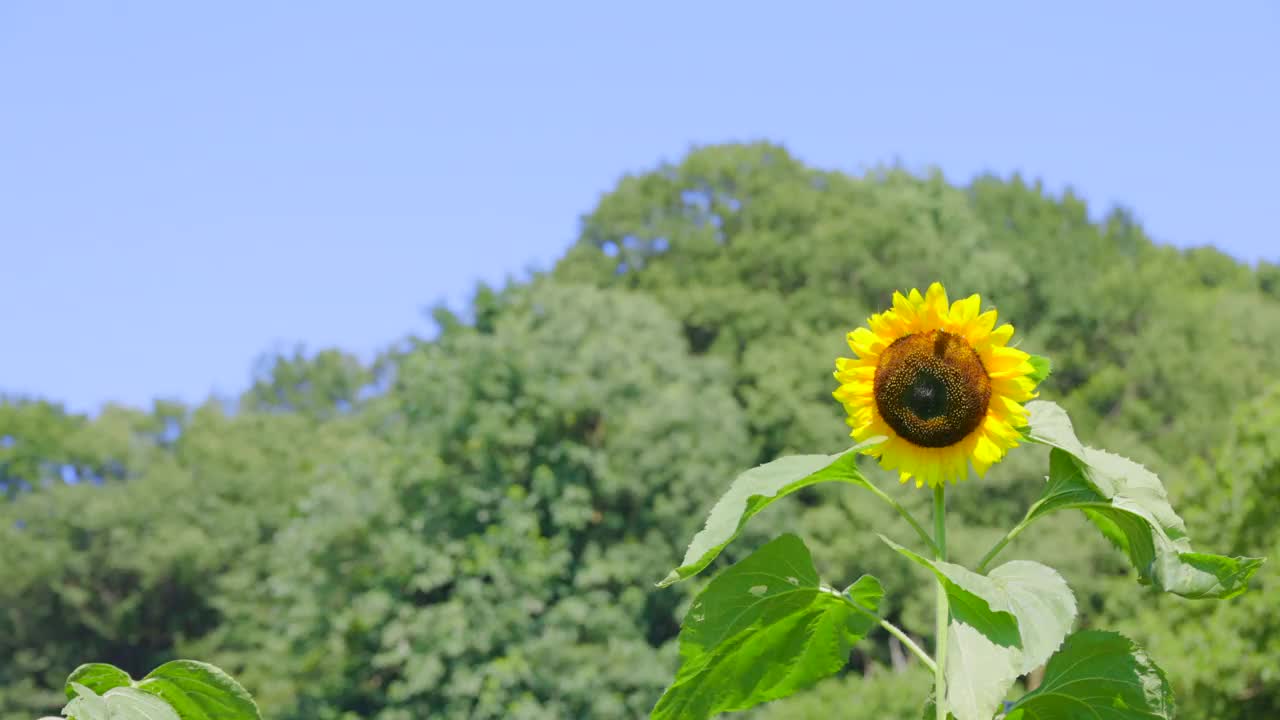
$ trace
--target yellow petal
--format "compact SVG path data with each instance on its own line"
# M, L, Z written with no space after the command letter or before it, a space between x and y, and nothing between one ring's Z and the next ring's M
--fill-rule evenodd
M939 309L942 313L946 313L949 303L945 289L942 284L938 282L934 282L929 287L926 293L925 299L926 303L932 307Z
M1014 329L1012 325L1007 323L995 329L985 338L985 342L980 340L978 344L992 346L1002 346L1006 345L1014 333Z
M988 413L1012 426L1019 426L1024 425L1027 414L1024 406L1019 402L1007 396L996 393L991 396L988 408Z
M1009 424L990 414L983 420L982 428L987 438L1003 448L1010 448L1016 446L1021 436L1020 432Z
M990 377L995 378L1003 377L1010 378L1028 375L1034 373L1034 368L1030 363L1030 355L1019 349L1000 346L995 347L989 347L980 352L984 366L987 370Z
M980 296L975 294L964 299L956 301L952 306L950 311L949 322L956 330L962 333L977 316L980 309Z
M966 338L972 346L985 346L985 340L990 334L995 324L997 317L997 310L991 310L977 316L970 324L968 329L965 334Z
M1005 452L989 436L984 433L979 438L974 450L972 459L975 469L981 478L990 467L990 466L999 461Z
M847 343L853 351L864 358L873 355L878 356L887 346L884 340L865 327L859 327L847 335Z
M891 310L887 312L873 315L868 321L868 325L874 333L889 342L897 339L904 334L903 325L897 313Z
M940 283L934 282L928 289L924 301L924 308L921 314L924 322L924 330L932 330L941 327L949 314L949 304L944 287Z
M892 312L900 315L904 317L914 317L914 307L907 297L898 291L894 291L892 298Z
M836 398L845 401L851 401L861 398L873 398L873 382L867 381L855 381L853 382L845 382L833 393Z
M837 372L844 374L852 378L865 379L873 379L876 371L875 365L847 358L837 358L836 362Z
M1028 378L1022 377L1014 378L991 378L992 395L1000 395L1016 401L1026 401L1035 397L1034 384Z

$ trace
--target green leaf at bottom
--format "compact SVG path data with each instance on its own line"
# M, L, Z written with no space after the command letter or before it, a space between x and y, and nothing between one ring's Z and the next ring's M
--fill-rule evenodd
M1006 716L1007 720L1043 720L1080 717L1114 720L1137 719L1170 719L1174 717L1174 700L1169 684L1162 670L1149 658L1144 650L1125 637L1116 633L1091 630L1078 632L1069 637L1060 651L1049 660L1041 686L1014 702Z
M858 611L835 591L821 586L808 550L797 536L787 534L772 541L715 578L697 597L681 626L680 649L682 663L675 680L656 705L650 717L656 720L703 720L718 713L741 710L795 693L840 670L847 662L852 645L862 639L877 620ZM869 613L876 613L882 592L878 581L865 575L848 590Z
M80 666L74 670L68 678L65 687L66 696L70 699L78 696L73 684L79 684L99 695L103 694L115 687L132 687L132 679L125 671L112 665L104 663L88 663Z
M945 661L947 709L959 720L989 720L999 707L1018 676L1040 666L1058 648L1069 631L1076 612L1074 597L1066 582L1051 568L1031 561L1012 561L994 569L988 575L990 586L985 597L995 605L1008 608L1017 619L1021 635L1021 648L1002 647L974 628L953 617L948 629L948 651Z
M946 592L951 609L951 620L948 627L948 650L944 668L947 686L946 703L948 711L959 720L989 720L1018 676L1040 666L1058 648L1069 631L1076 612L1075 598L1066 583L1056 571L1042 564L1028 561L1012 561L981 575L954 564L926 559L882 536L882 540L907 557L933 571Z
M261 720L258 708L248 692L231 677L213 665L190 660L177 660L159 666L138 683L138 689L165 700L176 710L183 720Z
M152 720L261 720L257 706L247 691L228 675L213 665L190 660L178 660L161 665L136 684L126 672L109 664L97 663L82 665L71 674L65 687L70 700L63 712L76 720L121 720L125 719Z
M114 687L101 696L91 689L78 683L70 683L75 696L68 702L63 711L64 715L75 720L183 720L165 701L130 687Z

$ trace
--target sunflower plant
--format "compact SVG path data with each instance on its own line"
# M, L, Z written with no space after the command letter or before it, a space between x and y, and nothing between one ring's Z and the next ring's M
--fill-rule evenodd
M665 587L703 572L740 533L751 518L776 500L818 483L838 482L885 503L915 530L916 548L880 535L886 547L928 570L936 580L935 640L932 655L879 613L884 590L876 578L865 574L847 585L820 579L805 543L792 533L777 537L713 578L693 600L679 634L680 668L650 716L660 720L697 720L786 697L842 670L853 646L878 626L894 636L934 674L933 691L923 702L924 717L939 720L1043 720L1051 718L1173 718L1176 706L1165 674L1139 645L1120 634L1093 629L1072 631L1077 609L1071 588L1054 568L1030 560L992 564L1006 545L1042 517L1058 511L1080 510L1131 562L1140 583L1190 599L1227 599L1243 593L1263 559L1193 552L1183 520L1173 511L1159 477L1135 461L1081 444L1063 408L1035 397L1051 363L1011 345L1014 331L975 295L950 303L941 283L924 292L895 293L890 307L847 335L854 357L836 359L834 398L844 406L856 445L841 454L785 456L740 474L714 507L680 563L658 586ZM947 561L946 493L973 470L978 477L1024 442L1049 446L1049 468L1041 496L972 569ZM918 488L929 487L933 500L932 532L858 470L857 456L868 455ZM1041 684L1014 700L1006 699L1018 678L1043 666Z
M65 693L68 700L62 711L63 717L46 717L39 720L262 720L254 698L235 680L215 665L191 660L175 660L157 667L140 680L135 680L124 670L107 663L87 663L75 669L65 682Z

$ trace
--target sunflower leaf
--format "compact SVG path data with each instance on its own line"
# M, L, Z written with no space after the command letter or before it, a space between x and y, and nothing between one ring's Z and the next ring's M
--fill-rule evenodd
M90 720L94 718L149 718L153 720L262 720L256 705L247 691L228 675L213 665L189 660L177 660L159 666L136 684L126 672L109 664L97 663L82 665L71 674L66 683L66 694L70 700L65 711L77 720Z
M170 705L163 700L131 687L114 687L100 695L89 688L77 682L70 685L75 696L65 705L63 715L76 720L183 720Z
M881 536L883 541L905 556L930 569L943 584L952 611L948 631L948 651L944 668L947 680L947 710L959 720L988 720L997 709L1017 677L1042 665L1059 646L1070 630L1076 613L1074 596L1063 578L1050 567L1031 561L1012 561L981 575L954 564L927 559Z
M989 575L995 599L1008 608L1017 619L1021 634L1021 649L1001 646L954 616L948 628L949 649L944 667L947 683L947 711L959 720L988 720L998 709L1017 677L1039 667L1059 648L1070 629L1076 612L1074 597L1066 583L1056 571L1042 564L1028 561L1012 561L991 571Z
M1014 560L989 571L988 577L993 583L1018 621L1021 643L1018 674L1025 674L1042 665L1061 645L1071 628L1077 610L1074 596L1066 582L1054 569L1037 562Z
M991 571L988 576L1002 604L1007 606L1017 619L1021 634L1021 648L1002 647L953 617L948 629L950 650L946 658L944 670L947 678L947 709L959 720L987 720L998 708L1017 677L1039 667L1059 648L1070 629L1076 612L1074 597L1066 583L1056 571L1042 564L1028 561L1012 561Z
M948 627L948 646L944 669L946 680L946 710L958 720L990 720L1017 679L1018 649L998 645L969 625L953 620Z
M1053 447L1057 447L1075 455L1083 454L1083 446L1076 436L1070 419L1065 410L1055 403L1044 401L1032 401L1025 404L1029 418L1027 435L1030 440Z
M1128 556L1142 583L1188 598L1230 598L1245 592L1250 579L1263 562L1262 558L1224 556L1193 552L1185 525L1170 505L1164 488L1156 474L1130 459L1081 445L1064 410L1053 403L1037 401L1027 404L1030 416L1029 439L1051 446L1049 479L1041 498L1028 512L1026 522L1062 509L1080 509L1107 538Z
M942 583L950 604L952 617L957 621L969 625L998 646L1015 648L1020 645L1019 621L1011 611L1007 598L990 578L948 562L930 560L881 535L880 539L901 554L933 572Z
M1087 716L1112 718L1173 719L1175 710L1172 691L1163 671L1149 658L1144 650L1125 637L1116 633L1090 630L1078 632L1069 637L1060 651L1050 659L1041 686L1012 703L1005 720L1035 720L1047 718Z
M697 597L683 623L680 636L681 665L675 679L651 712L655 720L687 719L702 720L722 712L741 710L795 693L840 670L847 663L850 650L875 624L875 618L857 610L837 593L821 585L807 548L797 536L788 534L775 539L713 579ZM883 591L878 580L864 575L847 590L867 612L876 613Z
M850 450L836 455L800 455L783 457L740 474L711 510L703 529L695 535L688 548L682 563L658 583L658 587L665 587L701 572L740 534L750 518L777 500L806 487L824 482L841 482L868 487L869 483L857 468L856 458L860 450L878 442L878 438L861 443Z
M1042 382L1050 376L1052 367L1050 359L1046 357L1034 355L1030 355L1029 361L1035 371L1027 376L1037 384Z
M161 698L174 708L183 720L261 720L256 704L247 691L235 680L218 668L210 664L189 660L175 660L157 667L137 684L139 690Z
M103 663L89 663L77 667L69 676L65 685L65 693L69 700L78 695L74 685L78 684L100 695L115 687L132 687L132 679L127 672L109 664Z

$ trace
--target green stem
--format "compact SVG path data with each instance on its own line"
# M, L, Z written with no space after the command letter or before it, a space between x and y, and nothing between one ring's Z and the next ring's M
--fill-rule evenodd
M909 650L921 660L931 672L936 672L937 666L931 657L903 631L891 622L881 617L870 609L863 606L846 594L841 593L840 596L856 610L863 614L876 620L879 625L896 638Z
M1025 518L1006 533L982 558L978 564L976 570L980 573L985 573L988 565L1009 542L1033 522L1029 512Z
M945 668L949 614L948 600L941 579L937 579L937 585L935 669L935 692L936 720L946 720L947 716ZM934 488L935 558L940 561L946 561L945 494L945 487L941 483Z
M938 549L930 535L908 510L878 487L868 482L866 486L876 496L895 509L898 513L916 532L928 548L936 554ZM842 508L852 517L851 510L843 501Z

